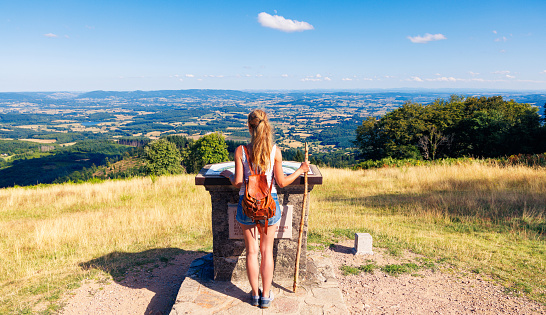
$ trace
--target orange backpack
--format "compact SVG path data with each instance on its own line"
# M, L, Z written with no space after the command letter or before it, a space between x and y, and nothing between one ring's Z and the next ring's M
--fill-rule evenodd
M252 167L251 163L245 150L243 150L250 169L251 174L245 182L245 190L243 198L242 206L244 214L253 220L257 225L261 233L263 227L265 226L265 232L267 235L268 219L269 219L275 216L276 210L276 204L271 194L271 190L273 182L273 177L271 180L271 184L268 185L267 180L267 175L263 174L255 174ZM264 220L266 224L261 224L258 220ZM248 150L247 146L244 147Z

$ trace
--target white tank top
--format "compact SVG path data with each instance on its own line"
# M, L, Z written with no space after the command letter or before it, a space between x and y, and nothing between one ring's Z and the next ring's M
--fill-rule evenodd
M273 177L273 169L275 161L276 145L273 145L271 152L270 159L270 166L266 173L267 177L268 185L270 185L273 179L273 184L271 189L271 193L277 193L275 180ZM245 146L242 146L243 153L242 157L243 167L243 183L239 192L239 196L244 195L245 189L245 183L248 178L251 174L249 164L247 160L247 154L245 154Z

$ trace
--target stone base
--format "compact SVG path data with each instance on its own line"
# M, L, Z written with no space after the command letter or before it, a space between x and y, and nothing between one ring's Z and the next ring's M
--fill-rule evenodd
M210 192L212 205L212 221L214 264L214 279L225 281L246 279L246 254L244 240L229 239L229 226L228 203L238 203L238 189L232 186L204 186ZM275 269L274 278L279 280L286 279L293 279L298 241L304 190L303 186L289 186L277 191L279 202L282 206L293 205L292 218L292 237L288 239L275 239L274 244L274 257ZM300 277L304 277L306 270L307 222L307 215L309 207L308 201L306 214L304 218L304 224L301 247L300 272ZM309 193L314 186L309 185ZM307 199L310 201L310 192Z
M329 259L316 252L311 252L307 258L308 265L310 278L299 282L296 293L292 292L292 280L279 280L274 277L272 288L275 298L270 308L263 310L250 304L250 286L247 280L241 281L212 281L212 274L207 271L212 269L211 254L194 260L181 286L170 314L174 315L183 314L236 314L240 315L255 314L291 314L295 315L304 314L349 314Z

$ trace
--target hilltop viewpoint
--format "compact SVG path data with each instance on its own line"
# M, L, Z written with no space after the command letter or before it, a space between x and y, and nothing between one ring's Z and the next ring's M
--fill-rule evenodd
M310 196L308 250L328 252L332 257L345 301L352 313L429 312L436 310L465 313L491 311L498 313L538 313L546 311L546 263L546 173L542 167L510 166L470 159L464 162L358 170L323 168L324 184L315 187ZM184 270L193 259L212 251L210 194L202 187L194 185L194 175L139 177L122 180L9 188L0 190L0 314L21 314L74 313L84 300L89 310L99 309L97 297L101 296L103 311L131 304L136 313L152 312L168 312L178 289L162 286L161 281L167 279L172 283L182 283ZM357 259L347 253L356 232L370 233L374 240L374 256ZM407 288L423 301L412 304L410 309L396 301Z

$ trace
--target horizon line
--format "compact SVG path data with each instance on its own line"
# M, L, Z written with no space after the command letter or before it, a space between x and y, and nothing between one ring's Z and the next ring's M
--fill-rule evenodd
M101 92L139 92L174 91L227 91L250 92L260 92L264 93L271 92L307 92L311 91L324 92L345 92L368 91L467 91L478 92L482 91L493 92L539 92L546 93L546 89L527 89L523 88L519 89L505 89L501 88L497 89L493 88L430 88L422 87L418 88L412 87L400 87L398 88L348 88L321 88L299 89L226 89L210 88L200 89L196 88L186 89L158 89L144 90L140 89L130 90L105 90L101 89L95 90L56 90L38 91L34 90L20 91L0 91L0 94L9 93L78 93Z

